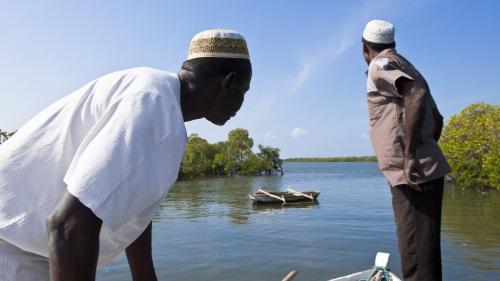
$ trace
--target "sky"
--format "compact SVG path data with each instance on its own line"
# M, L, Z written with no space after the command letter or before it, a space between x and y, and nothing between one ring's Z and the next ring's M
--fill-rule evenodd
M235 128L246 128L256 144L280 147L282 157L320 157L374 155L368 134L368 122L366 98L366 66L361 53L361 36L365 23L372 19L383 19L393 22L396 28L397 50L413 63L426 78L440 110L446 119L474 102L500 103L500 69L500 1L450 1L428 0L407 1L387 0L365 1L358 0L316 1L311 0L279 1L262 0L244 1L190 1L186 0L170 1L10 1L0 0L0 129L10 131L17 129L45 107L98 77L114 71L140 66L148 66L176 73L185 59L190 40L197 32L212 28L228 28L237 30L246 38L253 68L251 88L239 113L221 128L203 119L186 123L188 134L195 133L211 142L226 139L229 131Z

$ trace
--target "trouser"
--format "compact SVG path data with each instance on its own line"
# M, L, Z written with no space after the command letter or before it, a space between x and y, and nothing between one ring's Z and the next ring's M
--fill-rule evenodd
M442 281L441 251L440 242L441 215L444 179L441 178L418 185L422 188L421 192L404 185L391 188L393 206L397 231L399 251L400 253L403 276L405 281Z
M49 281L49 266L48 259L45 257L39 256L32 253L26 252L5 241L0 238L0 281Z

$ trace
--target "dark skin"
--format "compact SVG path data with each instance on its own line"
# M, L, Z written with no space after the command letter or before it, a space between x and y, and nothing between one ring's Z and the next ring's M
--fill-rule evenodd
M404 98L405 118L405 135L403 140L405 145L404 153L405 169L405 173L407 176L408 185L414 189L421 190L415 180L414 175L424 176L420 164L416 159L416 147L419 140L421 128L423 124L426 99L426 93L427 89L421 86L414 81L401 76L396 82L396 87L399 94ZM434 114L434 118L436 125L436 132L433 134L436 141L440 138L443 123L441 114L435 109ZM381 53L370 48L365 44L363 44L363 55L366 62L368 65L379 53Z
M55 281L72 280L95 280L95 276L99 246L99 233L103 222L96 216L76 198L72 194L66 193L61 200L52 214L47 221L49 260L49 267L51 280Z
M146 229L140 237L136 239L133 243L126 248L126 254L133 280L157 280L154 267L152 255L152 223L150 223Z
M181 82L181 106L184 119L185 122L197 119L204 118L217 125L223 125L232 117L236 115L244 100L244 95L249 89L250 85L251 75L239 75L234 70L225 75L219 75L214 77L206 78L190 70L182 69L178 72Z
M51 215L47 220L50 277L52 281L94 281L99 251L99 236L103 222L94 213L71 194L67 192L60 201ZM185 122L197 119L204 118L217 125L223 125L232 117L236 115L244 100L244 96L250 87L251 73L247 75L240 74L234 71L209 78L203 77L192 71L182 69L178 72L181 82L181 108L183 116ZM126 254L134 281L157 281L152 255L152 224L150 223L143 233L131 244L126 249Z

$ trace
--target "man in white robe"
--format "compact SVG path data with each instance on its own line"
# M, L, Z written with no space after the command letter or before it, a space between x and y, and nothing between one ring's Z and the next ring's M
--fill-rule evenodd
M18 130L12 138L0 146L0 281L61 280L95 280L96 267L111 262L120 252L126 252L134 280L156 280L151 251L152 219L177 177L187 139L184 122L204 117L216 125L223 125L238 111L249 88L252 71L245 39L233 30L218 29L205 31L196 35L191 42L187 59L177 74L144 67L115 72L98 78L46 108Z

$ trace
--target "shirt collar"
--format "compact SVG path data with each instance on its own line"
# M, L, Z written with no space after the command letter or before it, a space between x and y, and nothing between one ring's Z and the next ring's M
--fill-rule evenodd
M378 54L377 55L377 56L373 58L369 65L367 70L365 71L365 75L368 76L370 66L372 62L380 56L383 56L388 53L395 53L393 54L397 53L396 49L394 48L387 48L389 49L385 49Z

